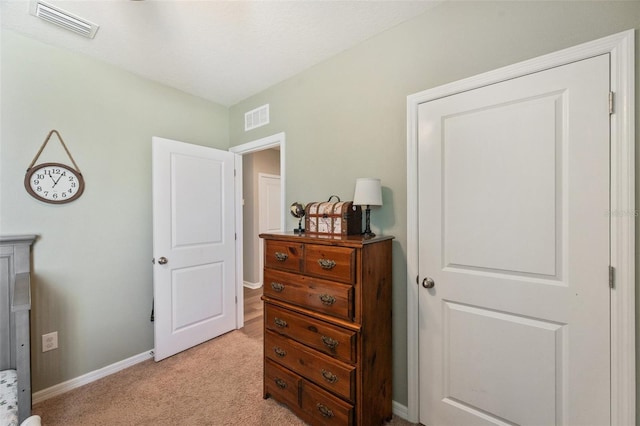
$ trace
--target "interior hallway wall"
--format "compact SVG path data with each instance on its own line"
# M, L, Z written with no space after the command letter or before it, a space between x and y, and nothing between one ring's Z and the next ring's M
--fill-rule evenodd
M254 286L258 284L260 280L259 261L259 246L262 242L258 239L259 227L259 207L258 174L263 173L275 175L280 175L280 154L279 150L273 149L269 149L243 155L243 228L244 282Z

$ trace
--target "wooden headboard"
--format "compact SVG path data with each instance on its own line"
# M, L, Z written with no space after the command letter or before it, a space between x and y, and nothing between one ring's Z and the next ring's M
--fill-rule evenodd
M32 235L24 236L0 236L0 370L9 369L17 369L18 383L18 402L19 418L21 422L30 416L31 410L30 336L30 314L31 304L30 271L31 246L36 237Z

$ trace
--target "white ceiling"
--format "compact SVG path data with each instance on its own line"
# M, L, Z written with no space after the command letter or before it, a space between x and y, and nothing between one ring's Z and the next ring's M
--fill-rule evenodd
M0 0L0 20L2 26L36 39L99 59L145 77L227 106L234 104L400 23L422 13L441 2L437 0L338 1L334 0L257 1L239 0L232 1L210 0L191 1L183 0L44 0L48 3L100 25L95 39L84 38L29 14L29 0Z

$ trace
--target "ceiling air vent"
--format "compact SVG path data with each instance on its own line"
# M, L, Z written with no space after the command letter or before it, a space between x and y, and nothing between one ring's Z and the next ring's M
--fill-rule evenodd
M245 113L245 131L251 130L270 123L269 114L269 103L252 110Z
M30 13L35 16L88 38L94 38L99 26L87 20L72 14L58 7L51 5L40 0L32 0L30 4Z

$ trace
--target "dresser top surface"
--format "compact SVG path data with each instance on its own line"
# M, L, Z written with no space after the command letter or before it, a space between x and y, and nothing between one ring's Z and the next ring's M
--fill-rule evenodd
M309 235L290 232L283 232L281 233L265 233L259 234L259 238L274 240L298 241L302 243L322 244L331 245L353 245L360 246L375 243L382 241L394 239L394 236L386 235L371 237L366 237L362 235L335 236L325 235Z

